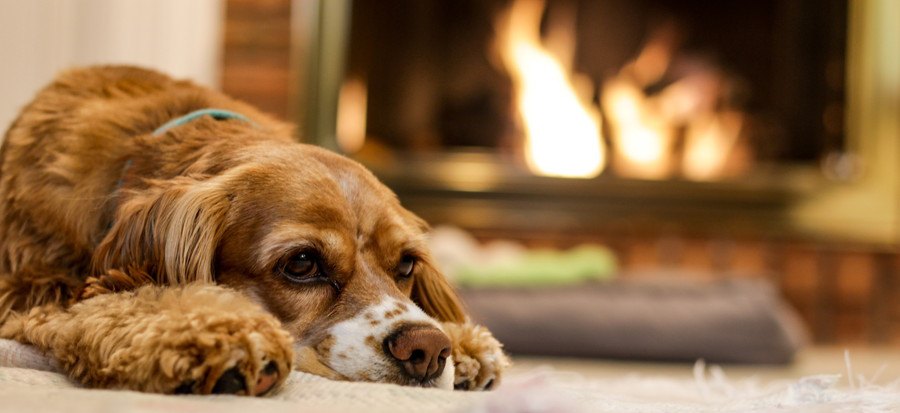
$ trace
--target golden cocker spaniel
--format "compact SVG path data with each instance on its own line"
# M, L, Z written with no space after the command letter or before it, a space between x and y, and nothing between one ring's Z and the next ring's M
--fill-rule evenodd
M168 393L263 395L278 387L292 368L336 379L473 390L491 388L508 362L499 344L486 329L469 323L454 291L434 266L424 239L427 224L401 206L395 195L359 164L323 149L293 142L291 127L220 93L141 68L106 66L66 71L36 96L6 132L0 163L0 336L35 345L55 357L68 375L88 386Z

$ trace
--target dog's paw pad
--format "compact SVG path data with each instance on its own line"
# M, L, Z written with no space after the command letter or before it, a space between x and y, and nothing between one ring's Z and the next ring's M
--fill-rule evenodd
M234 367L227 370L219 376L210 378L209 380L215 379L214 384L210 390L204 391L204 385L196 380L187 380L173 390L172 394L205 394L205 393L216 394L247 395L251 390L255 396L261 396L266 394L275 389L281 380L282 374L278 364L272 360L256 375L255 386L248 390L248 382L247 378L238 367Z
M286 379L290 371L293 357L291 336L273 324L245 322L230 326L232 331L217 331L213 328L200 329L175 349L165 352L160 361L166 378L171 384L166 393L185 394L223 394L259 396L272 392Z
M274 361L270 361L260 373L255 388L256 395L263 395L273 389L278 382L280 377L278 365Z
M246 379L242 373L236 368L231 368L223 373L217 380L212 390L212 394L242 394L246 393Z
M196 383L196 380L188 380L180 385L174 389L173 393L177 395L187 394L191 394L195 392L194 388Z

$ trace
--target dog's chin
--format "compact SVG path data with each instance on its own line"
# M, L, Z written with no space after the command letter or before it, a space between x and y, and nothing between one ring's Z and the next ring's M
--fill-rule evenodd
M355 377L352 375L344 375L344 380L394 384L403 386L449 390L454 390L455 369L452 357L448 357L441 375L431 379L423 381L411 378L399 369L390 368L391 371L381 374L370 372L362 377ZM380 366L385 364L378 363Z
M452 357L448 357L445 364L445 367L440 376L424 381L414 379L409 377L400 371L391 372L390 374L385 375L380 379L365 379L360 381L367 381L388 383L411 387L432 388L450 390L454 390L455 369Z
M418 380L405 378L398 384L415 387L434 388L448 390L453 390L454 388L455 370L452 357L448 357L446 361L445 367L441 375L435 378L423 382Z
M444 369L442 373L439 377L434 380L434 385L429 387L433 387L448 390L454 390L455 372L455 365L452 356L447 358Z
M452 356L447 358L441 375L428 381L422 381L411 379L401 372L397 371L375 376L381 376L374 379L370 376L358 377L354 374L344 374L322 361L322 357L315 352L311 347L303 346L296 346L295 351L295 369L301 371L334 380L347 381L365 381L391 383L405 386L454 390L455 366ZM387 365L388 363L384 361L375 364Z

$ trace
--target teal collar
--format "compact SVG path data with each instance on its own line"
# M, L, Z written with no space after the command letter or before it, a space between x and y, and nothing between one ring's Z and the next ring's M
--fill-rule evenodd
M152 136L161 136L169 130L176 127L186 124L200 117L208 115L218 121L234 119L248 123L257 128L258 124L247 117L238 113L223 109L207 108L194 111L187 114L171 120L159 127L152 132ZM114 189L117 192L122 189L128 176L128 172L132 166L133 160L127 159ZM108 228L109 230L114 222L110 221Z
M194 111L180 117L171 120L154 130L152 134L154 136L160 136L172 128L186 124L200 117L208 115L217 120L224 120L235 119L243 121L255 126L258 125L247 117L238 113L223 109L207 108Z
M236 119L250 124L255 127L259 125L247 117L238 113L223 109L207 108L194 111L187 114L171 120L156 129L152 132L152 136L161 136L169 130L176 127L186 124L200 117L208 115L217 120L223 120ZM121 174L115 188L117 190L122 188L125 182L128 170L131 168L133 161L129 158L125 163Z

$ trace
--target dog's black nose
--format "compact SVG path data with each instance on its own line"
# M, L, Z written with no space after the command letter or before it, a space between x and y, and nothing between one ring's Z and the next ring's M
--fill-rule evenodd
M447 358L450 354L450 340L445 334L436 328L428 326L413 326L403 328L395 332L384 340L384 349L385 353L400 362L409 376L419 381L424 382L440 376L443 371Z

